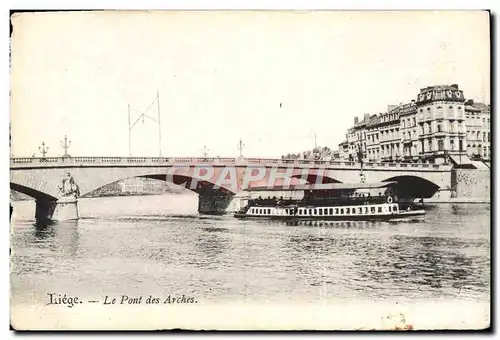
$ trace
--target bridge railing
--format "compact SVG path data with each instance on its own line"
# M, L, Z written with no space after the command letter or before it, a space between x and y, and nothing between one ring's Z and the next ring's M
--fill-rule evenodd
M288 167L292 166L297 167L309 166L313 167L332 166L342 168L349 168L360 169L360 163L347 161L331 160L304 160L282 159L260 158L246 158L242 159L213 157L147 157L49 157L43 158L25 157L23 158L10 158L11 168L31 166L36 167L69 166L73 165L83 166L81 165L110 166L118 165L125 166L130 166L135 165L139 166L188 165L204 164L213 165L253 165L257 164L267 166L283 166ZM452 167L449 165L428 164L416 163L398 163L376 162L365 162L362 167L369 169L372 168L400 168L406 170L409 168L413 169L446 170Z

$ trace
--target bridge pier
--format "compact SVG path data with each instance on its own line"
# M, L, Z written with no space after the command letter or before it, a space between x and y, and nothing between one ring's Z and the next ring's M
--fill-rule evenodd
M202 214L215 214L220 215L233 212L239 209L239 204L238 206L239 199L233 195L223 194L219 192L215 191L207 191L209 192L199 193L198 212Z
M56 201L36 200L36 210L35 217L37 220L42 219L46 219L58 221L72 220L76 220L79 218L78 201L76 198L70 198L68 199L64 198Z

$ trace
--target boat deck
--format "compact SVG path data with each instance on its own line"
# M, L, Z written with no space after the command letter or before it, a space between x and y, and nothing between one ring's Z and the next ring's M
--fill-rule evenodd
M270 219L293 220L337 220L341 221L354 220L385 220L413 218L425 215L425 210L418 210L400 211L398 204L392 203L384 203L386 204L351 206L309 207L287 206L289 207L271 207L253 206L248 208L246 212L240 212L233 215L237 218L259 218Z

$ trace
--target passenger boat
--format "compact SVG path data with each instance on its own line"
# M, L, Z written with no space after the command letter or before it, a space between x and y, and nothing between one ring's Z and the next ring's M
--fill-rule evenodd
M422 206L414 203L412 199L399 202L394 187L398 182L385 182L376 184L348 184L344 183L303 185L298 185L291 188L266 188L262 191L302 191L304 196L300 199L268 198L248 198L248 203L239 211L233 215L237 218L257 218L291 220L336 220L340 221L363 220L396 220L419 219L425 217L425 211Z

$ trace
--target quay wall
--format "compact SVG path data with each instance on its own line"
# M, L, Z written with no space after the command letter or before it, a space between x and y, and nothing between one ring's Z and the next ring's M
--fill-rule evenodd
M449 188L441 188L433 197L426 200L426 202L433 203L490 203L491 178L490 177L491 173L489 169L451 169L451 182Z
M490 169L452 169L451 186L453 190L453 198L471 200L477 199L490 201L490 192L491 188Z

